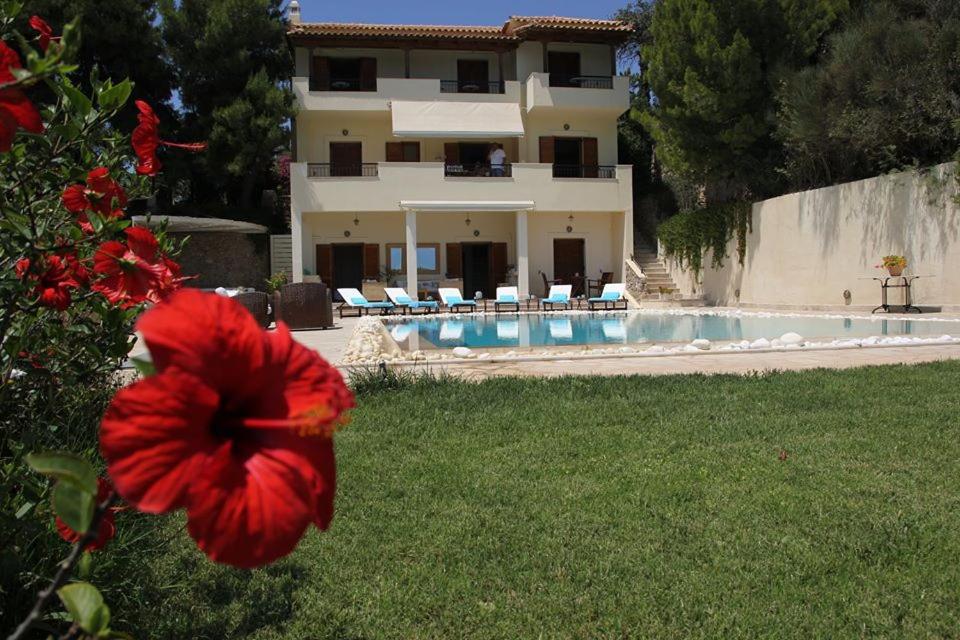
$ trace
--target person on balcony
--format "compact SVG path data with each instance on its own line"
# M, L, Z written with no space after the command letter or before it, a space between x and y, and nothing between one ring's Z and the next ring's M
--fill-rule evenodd
M491 170L491 175L495 177L504 177L504 167L506 158L506 154L501 143L493 143L492 148L488 157Z

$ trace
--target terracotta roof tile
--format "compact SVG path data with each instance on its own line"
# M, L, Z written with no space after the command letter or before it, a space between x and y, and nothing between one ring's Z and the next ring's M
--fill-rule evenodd
M287 35L296 36L396 37L405 38L431 38L477 40L516 41L517 37L505 33L501 27L489 26L425 25L375 24L350 23L305 23L301 24L291 24Z
M579 30L632 31L632 25L623 21L601 19L577 18L558 16L511 16L505 27L518 31L531 28L571 28Z

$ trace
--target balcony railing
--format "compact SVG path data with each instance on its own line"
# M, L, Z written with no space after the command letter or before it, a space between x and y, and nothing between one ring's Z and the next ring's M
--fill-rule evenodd
M496 177L512 177L512 166L508 164L494 167L487 163L446 163L444 175L447 177L477 177L481 178Z
M441 93L472 93L495 94L504 94L504 83L500 81L489 81L489 82L470 80L440 80L440 89Z
M325 87L318 78L310 77L309 90L314 91L368 92L377 92L377 87L376 78L330 78Z
M591 89L613 89L613 76L598 76L576 75L549 73L549 83L551 87L567 87Z
M593 178L612 179L616 178L616 166L553 164L553 176L557 178Z
M378 177L378 163L309 163L307 166L308 178L345 177Z

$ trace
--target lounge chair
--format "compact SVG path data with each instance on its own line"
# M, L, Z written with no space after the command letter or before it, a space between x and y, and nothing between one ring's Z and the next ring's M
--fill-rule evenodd
M627 301L624 296L625 288L625 283L611 283L605 285L600 296L588 299L588 309L593 310L599 305L603 305L605 309L617 309L618 305L622 303L623 309L627 309Z
M412 314L418 309L422 309L427 313L434 312L439 313L439 304L434 301L420 301L412 299L403 288L385 288L385 292L391 302L401 308L404 314L408 312Z
M460 292L458 288L439 288L438 292L444 305L452 312L456 313L458 308L466 309L471 312L476 311L476 302L472 300L465 300Z
M511 308L517 312L520 312L520 306L518 288L514 286L508 286L506 287L498 287L496 291L496 298L494 302L495 311L500 312L502 307L506 307Z
M361 292L354 288L339 288L337 291L344 301L339 308L339 314L342 319L346 309L356 309L358 316L366 314L368 316L371 309L377 309L381 315L389 314L395 306L392 302L370 302L363 296Z
M271 320L269 305L269 298L267 294L263 292L254 291L239 293L232 298L248 310L263 328L269 327Z
M572 285L552 285L549 291L549 296L541 300L543 310L555 310L557 306L567 309L571 309L571 302L570 298L572 289Z

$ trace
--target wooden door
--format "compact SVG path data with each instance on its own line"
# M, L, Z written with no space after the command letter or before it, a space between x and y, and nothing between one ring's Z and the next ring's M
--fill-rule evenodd
M499 285L506 282L507 260L507 243L495 242L491 246L490 270L493 281L490 289L493 290Z
M416 141L410 142L386 142L386 160L389 162L420 162L420 143Z
M582 138L581 146L582 152L583 177L588 178L597 178L599 174L598 142L597 138Z
M539 149L540 163L551 164L555 163L555 138L552 136L541 136L539 139Z
M333 287L333 256L332 245L328 244L318 244L316 247L316 273L320 278L322 282L332 289Z
M459 92L472 93L489 93L489 68L487 60L461 60L457 60L458 76L458 88Z
M446 243L446 274L447 278L453 279L462 277L462 251L460 243Z
M365 244L363 250L363 273L365 279L369 279L378 280L380 275L380 256L379 252L380 248L379 244Z
M580 54L576 52L549 51L548 54L548 64L551 86L578 86L578 79L581 74L580 59Z
M330 77L329 58L320 56L316 56L312 58L310 81L310 91L328 91L330 88Z
M330 176L360 176L362 167L362 144L359 142L330 142Z
M372 57L362 57L359 62L359 89L362 91L377 91L377 59Z
M561 280L563 284L575 284L574 295L578 293L576 285L581 281L585 272L585 239L554 239L554 255L553 259L554 265L554 280Z

